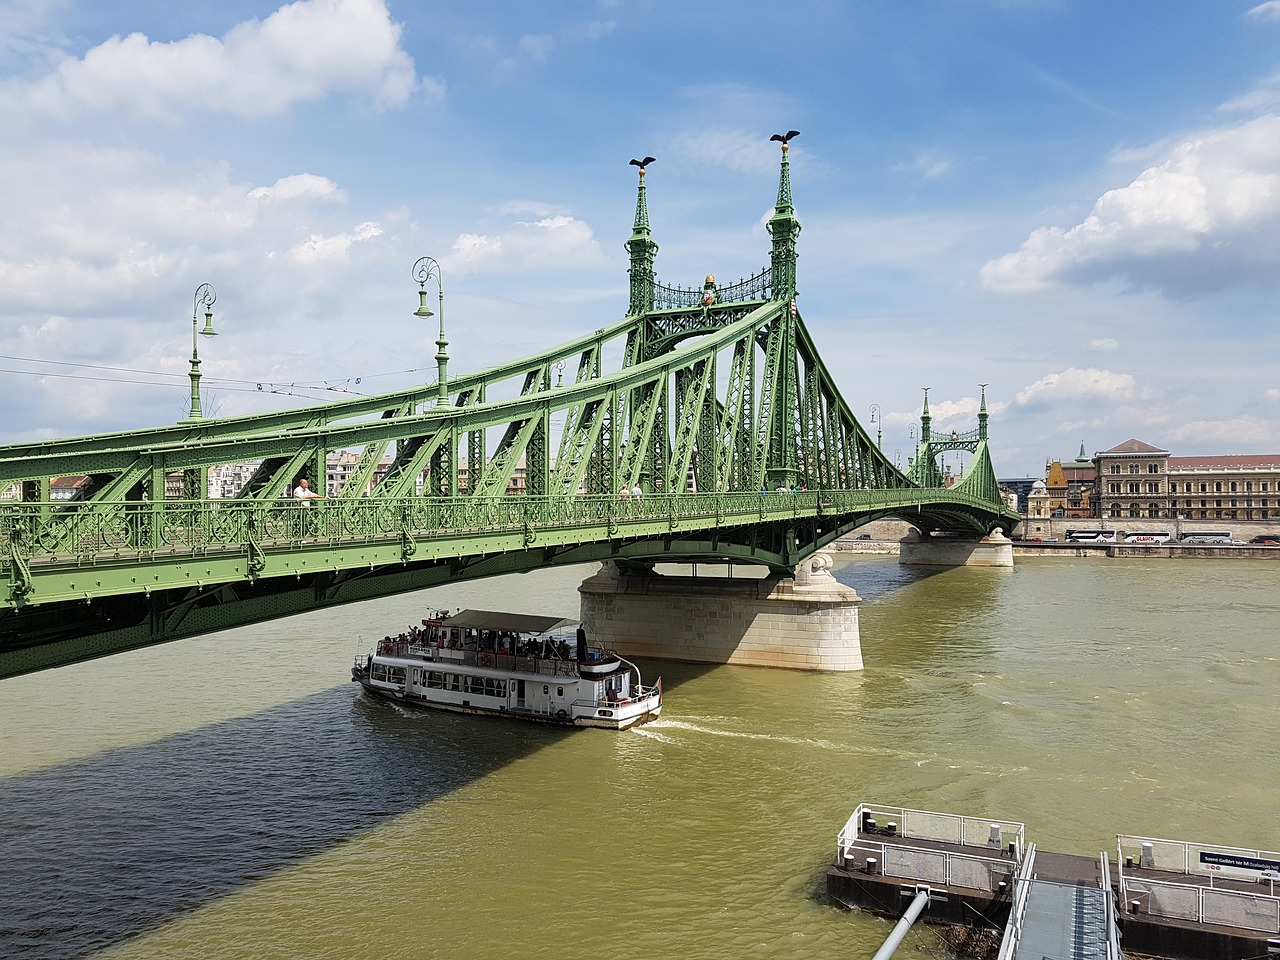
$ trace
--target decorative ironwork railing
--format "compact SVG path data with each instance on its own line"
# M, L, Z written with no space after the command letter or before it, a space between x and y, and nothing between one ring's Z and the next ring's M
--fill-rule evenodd
M732 303L770 300L772 291L772 270L766 267L760 273L732 284L715 287L713 303ZM674 287L662 284L654 284L653 310L685 309L711 305L706 302L707 287Z
M267 504L238 500L168 501L95 503L92 509L69 509L50 513L42 503L17 503L0 506L0 541L8 545L15 582L24 578L17 568L45 564L87 564L213 554L230 551L273 552L305 545L433 541L509 533L523 534L528 543L543 532L581 532L566 539L593 539L603 531L651 537L655 523L674 530L804 517L858 514L922 503L989 511L998 508L963 491L903 487L882 490L677 494L628 499L606 496L546 496L357 498L316 501L306 504L284 499Z

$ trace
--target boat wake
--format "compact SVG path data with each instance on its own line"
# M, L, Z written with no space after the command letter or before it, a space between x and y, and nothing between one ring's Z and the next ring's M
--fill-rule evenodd
M664 730L678 730L736 739L768 741L796 746L807 746L827 750L846 752L853 750L849 745L834 743L829 741L739 730L719 729L682 720L670 720L661 718L645 725L639 732L656 737ZM676 742L670 736L662 738L669 742Z

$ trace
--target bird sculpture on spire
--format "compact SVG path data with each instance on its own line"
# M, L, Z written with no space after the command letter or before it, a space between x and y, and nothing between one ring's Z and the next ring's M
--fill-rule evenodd
M781 143L783 152L789 150L789 141L794 137L799 135L799 131L791 130L784 134L775 134L771 136L770 141L777 141Z
M657 159L651 156L647 156L641 160L633 159L629 161L630 165L638 166L639 170L639 174L642 178L645 174L647 165L653 162Z

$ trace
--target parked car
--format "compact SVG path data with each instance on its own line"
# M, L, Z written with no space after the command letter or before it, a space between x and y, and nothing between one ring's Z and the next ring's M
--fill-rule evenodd
M870 533L865 533L856 537L856 540L868 540L872 539Z

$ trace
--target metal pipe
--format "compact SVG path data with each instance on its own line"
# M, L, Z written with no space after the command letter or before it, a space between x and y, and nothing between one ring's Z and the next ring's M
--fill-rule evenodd
M915 921L928 903L929 897L929 890L925 888L918 891L909 907L900 919L872 960L888 960L896 950Z

